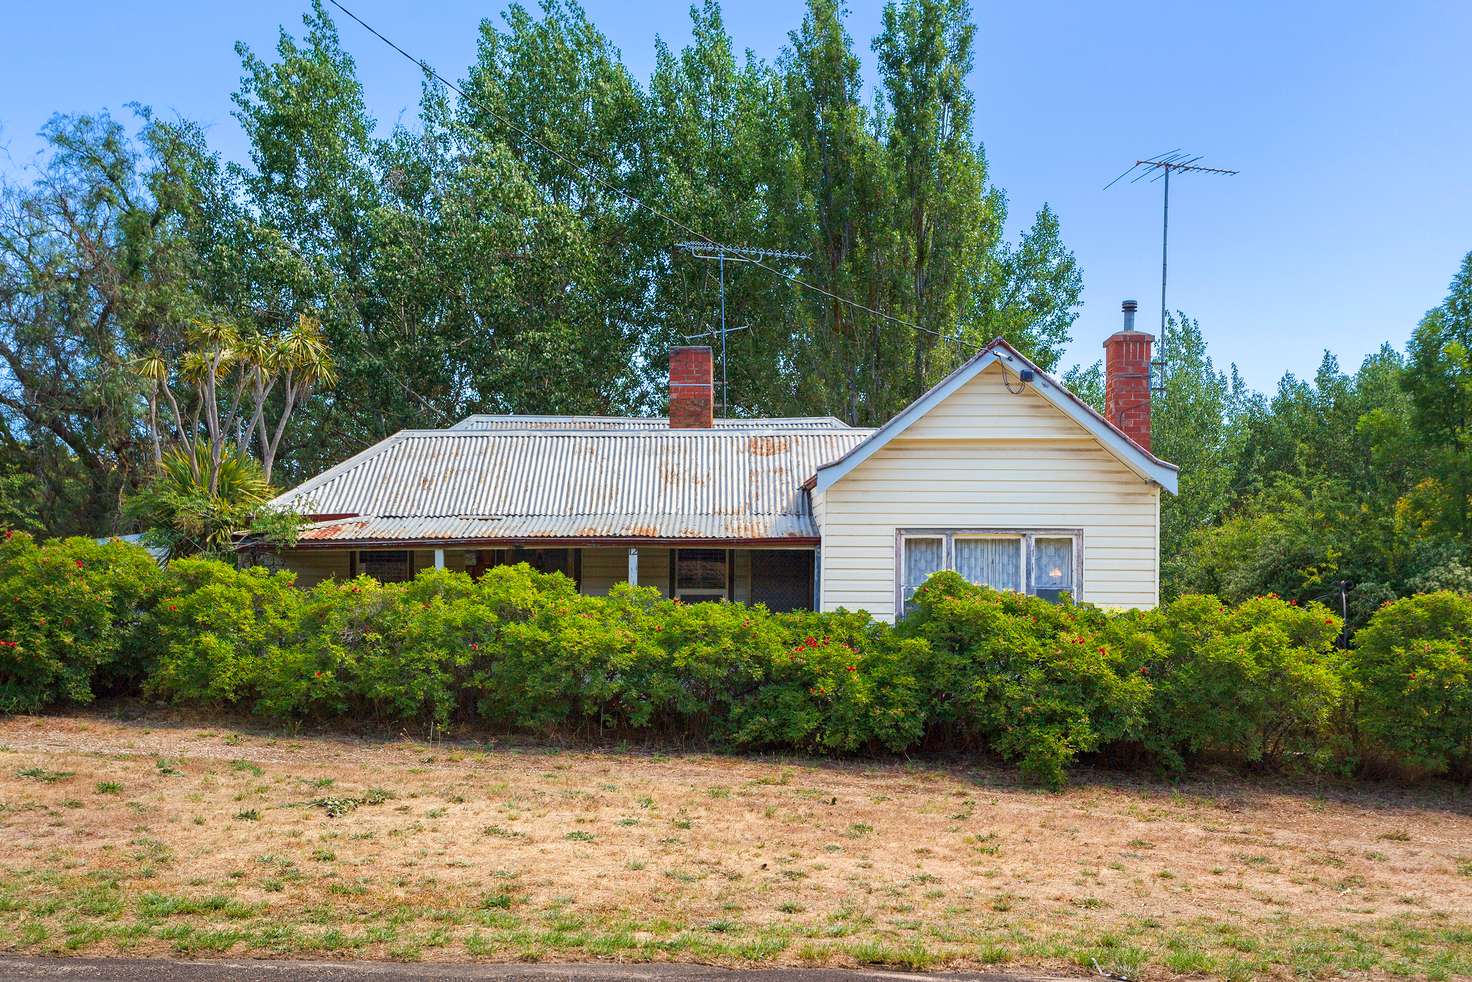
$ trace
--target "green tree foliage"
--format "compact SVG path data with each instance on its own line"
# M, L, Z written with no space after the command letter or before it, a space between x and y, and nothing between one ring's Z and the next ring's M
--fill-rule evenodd
M1164 391L1155 406L1154 436L1156 452L1182 466L1180 496L1162 500L1162 569L1164 593L1212 592L1233 603L1272 592L1305 603L1316 600L1339 604L1339 583L1350 583L1347 607L1351 627L1359 627L1386 601L1418 592L1472 589L1472 543L1465 525L1466 489L1472 479L1472 446L1465 423L1472 377L1466 346L1472 339L1472 256L1468 254L1444 302L1429 313L1413 333L1404 355L1385 344L1349 375L1328 352L1312 380L1286 375L1270 397L1247 392L1232 373L1215 370L1196 324L1180 316L1171 320L1166 333Z
M1424 490L1439 500L1422 507L1423 521L1433 528L1442 528L1465 542L1472 529L1469 523L1469 500L1472 496L1472 253L1466 255L1443 303L1429 312L1415 330L1408 346L1408 369L1402 379L1411 400L1412 420L1418 433L1430 446L1431 479L1437 484Z
M1168 317L1159 349L1164 366L1160 392L1154 399L1152 409L1152 450L1159 456L1179 466L1179 494L1161 498L1161 555L1177 561L1191 532L1215 524L1230 504L1236 419L1244 393L1241 383L1215 368L1197 322L1179 313Z
M683 50L658 42L654 75L643 85L577 4L513 5L481 25L475 61L464 74L464 99L427 78L416 112L386 129L367 110L353 59L320 1L267 52L238 46L243 76L233 102L250 148L246 160L222 162L193 124L162 122L141 108L136 132L104 116L58 117L46 130L51 153L31 179L0 188L0 462L27 478L4 485L18 521L29 515L50 533L123 529L120 501L155 477L167 446L193 421L244 419L246 445L274 481L291 484L402 427L446 424L467 412L659 412L668 346L719 324L718 269L674 247L692 227L720 241L808 253L811 260L726 268L729 357L731 414L836 414L856 423L882 422L992 336L1004 335L1051 369L1078 308L1081 277L1053 212L1045 207L1015 243L1004 240L1005 194L990 181L966 82L976 47L971 11L961 0L893 0L873 45L879 69L871 101L838 3L811 0L775 62L738 54L715 0L701 0ZM196 324L222 324L262 351L306 314L318 320L336 377L318 376L311 400L281 375L251 375L244 359L222 362L212 393L194 394L182 368L201 353ZM236 413L235 381L250 379L242 405L265 411ZM224 451L224 425L211 439L213 461ZM189 395L175 415L164 392ZM634 195L680 224L634 204Z

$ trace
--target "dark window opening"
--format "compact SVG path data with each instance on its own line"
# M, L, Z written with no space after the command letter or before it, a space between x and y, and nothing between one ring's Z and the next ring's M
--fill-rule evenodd
M762 603L775 613L811 609L813 600L814 553L803 550L753 550L750 555L751 565L750 599L753 604Z
M411 553L407 550L381 550L377 551L361 551L358 556L358 572L372 577L382 583L406 582L412 578Z
M560 572L579 584L581 577L581 550L573 548L518 548L479 550L471 570L472 577L477 578L490 568L525 563L538 572L547 573Z
M683 600L715 600L728 598L728 551L721 549L679 549L676 554L674 595Z

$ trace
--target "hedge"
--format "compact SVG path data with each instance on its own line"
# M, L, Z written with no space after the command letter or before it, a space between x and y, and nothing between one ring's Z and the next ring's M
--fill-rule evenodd
M581 596L568 578L519 566L493 569L476 581L459 572L427 570L408 583L382 584L366 577L297 589L292 574L187 558L160 569L138 546L73 539L36 543L24 533L7 533L0 549L0 707L3 712L33 712L117 693L295 721L357 721L685 742L711 747L843 754L928 750L988 752L1016 764L1032 779L1056 787L1083 754L1180 773L1208 762L1350 771L1371 757L1425 773L1465 774L1472 770L1472 597L1434 593L1387 604L1359 634L1351 654L1335 649L1341 623L1329 610L1260 596L1232 608L1209 596L1185 596L1156 610L1118 612L977 588L951 573L936 574L916 595L915 612L893 627L859 612L773 614L760 606L725 603L681 604L647 588L619 585L606 597Z

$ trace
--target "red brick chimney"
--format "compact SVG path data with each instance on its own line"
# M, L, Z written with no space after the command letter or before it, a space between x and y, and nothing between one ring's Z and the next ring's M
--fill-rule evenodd
M709 429L713 427L714 400L713 393L713 350L707 346L685 346L671 349L668 398L669 402L669 428L674 429Z
M1124 328L1104 341L1105 357L1105 417L1147 451L1151 449L1151 390L1150 371L1153 336L1133 329L1137 304L1134 300L1125 300L1122 305L1124 316Z

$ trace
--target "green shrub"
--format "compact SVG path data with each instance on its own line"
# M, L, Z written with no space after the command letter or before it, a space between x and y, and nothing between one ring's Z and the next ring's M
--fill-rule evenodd
M929 650L920 673L926 686L929 719L966 743L984 745L1009 760L1017 761L1026 775L1056 788L1065 781L1067 768L1079 754L1095 751L1105 744L1138 738L1151 688L1138 669L1150 655L1150 638L1124 622L1116 628L1099 609L1067 602L1054 604L1038 598L974 586L952 571L932 575L915 595L916 611L902 622L902 633L927 640Z
M139 654L151 647L144 642L141 613L154 603L162 577L154 560L140 547L118 541L100 543L80 538L53 540L40 546L26 533L6 532L0 542L0 659L0 712L33 712L55 703L91 703L97 691L136 681L142 670Z
M1355 709L1355 720L1362 738L1374 748L1387 751L1411 766L1435 773L1465 773L1472 770L1472 596L1444 590L1405 598L1382 606L1355 636L1355 649L1347 664Z
M297 590L292 575L198 559L178 559L162 572L139 547L74 539L38 544L20 532L0 544L0 712L33 711L115 690L145 692L180 702L235 707L278 719L339 719L445 726L459 722L538 733L643 735L732 747L831 753L938 748L987 749L1018 765L1032 779L1057 787L1081 754L1143 750L1177 772L1204 756L1316 766L1349 760L1346 721L1356 725L1362 747L1434 773L1472 769L1472 598L1445 591L1385 606L1358 635L1359 650L1348 660L1333 647L1341 622L1325 608L1260 596L1230 608L1211 596L1184 596L1158 610L1117 612L978 588L952 573L936 574L917 592L915 612L895 628L856 612L773 614L761 606L724 603L682 604L650 588L619 585L607 597L582 596L568 578L520 566L495 568L476 581L460 571L426 570L410 582L384 585L366 577Z
M158 650L156 667L144 685L146 692L174 700L221 705L254 705L262 679L282 657L283 650L294 641L305 595L294 587L295 574L267 571L259 566L243 570L209 559L179 559L170 563L166 572L166 594L155 607L151 620Z
M924 729L924 709L914 670L926 645L920 640L900 637L888 625L872 620L867 614L842 611L835 613L803 612L779 615L770 620L779 633L778 650L765 657L760 678L731 693L730 739L739 746L784 746L824 752L850 752L863 749L899 751L916 744ZM751 616L743 608L734 607L737 616Z
M1160 655L1145 666L1154 690L1144 742L1170 769L1181 770L1192 756L1211 752L1253 762L1280 763L1290 759L1317 766L1326 763L1336 749L1335 725L1342 700L1342 657L1333 646L1343 623L1320 604L1299 607L1274 596L1258 597L1231 608L1210 595L1186 595L1148 617L1162 645Z

